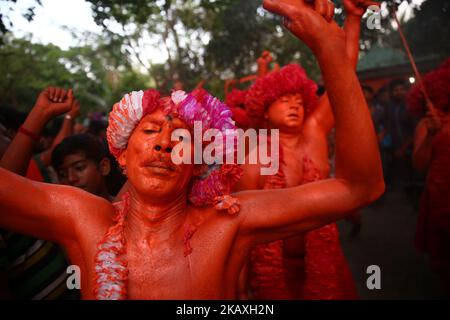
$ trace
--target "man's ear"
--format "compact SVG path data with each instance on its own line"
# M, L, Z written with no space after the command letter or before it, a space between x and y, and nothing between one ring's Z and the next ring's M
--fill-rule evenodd
M117 159L118 162L121 167L124 168L126 167L126 150L122 151L121 153Z
M106 176L110 173L111 169L111 163L109 159L108 158L104 158L100 161L99 168L100 172L102 176Z

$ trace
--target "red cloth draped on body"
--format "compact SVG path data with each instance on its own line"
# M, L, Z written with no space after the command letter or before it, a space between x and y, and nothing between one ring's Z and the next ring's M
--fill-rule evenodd
M426 252L430 255L431 264L434 269L450 268L450 172L449 168L450 160L450 134L442 131L433 139L431 164L428 171L425 189L421 201L417 227L416 244L419 249Z
M285 242L281 240L266 244L257 246L252 251L250 265L250 284L254 299L356 299L357 295L355 286L348 266L340 245L337 225L333 223L315 230L306 233L304 239L304 257L295 259L286 257L283 249ZM309 157L305 156L303 160L303 170L304 174L302 184L322 179L320 174ZM286 187L284 174L281 169L276 175L267 177L265 182L264 189L277 189Z

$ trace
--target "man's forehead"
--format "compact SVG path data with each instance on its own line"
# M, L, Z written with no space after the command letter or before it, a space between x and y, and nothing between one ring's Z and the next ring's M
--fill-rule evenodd
M300 93L288 93L286 94L285 94L279 97L278 100L293 99L298 99L303 100L302 94Z
M302 98L302 94L300 93L290 93L292 94L288 94L287 96L296 98L300 98L300 99Z
M161 109L158 109L153 112L143 117L139 124L139 125L147 123L152 123L161 124L166 122L170 122L174 125L175 125L188 128L187 124L177 115L172 113L167 114L162 111Z

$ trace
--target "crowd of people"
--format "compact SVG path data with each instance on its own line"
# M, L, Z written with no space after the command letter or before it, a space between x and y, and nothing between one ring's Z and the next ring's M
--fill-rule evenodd
M6 107L0 108L0 125L2 146L0 152L2 167L34 181L67 185L83 189L88 192L112 201L126 180L113 157L109 153L106 141L107 120L97 113L89 114L84 122L76 122L80 115L80 104L74 99L64 117L53 117L46 123L41 123L42 130L39 136L25 129L36 125L36 115L42 105L48 104L51 99L61 99L68 94L66 90L59 88L47 88L40 94L32 111L28 114ZM69 264L63 249L55 243L34 238L8 230L0 230L2 270L2 297L17 299L74 299L79 297L77 290L68 291L66 281L68 276L67 269Z
M448 200L450 196L449 101L448 89L450 69L448 61L423 79L429 102L418 84L412 88L402 79L394 80L375 93L371 87L359 84L354 71L358 61L360 20L371 1L344 0L347 18L342 31L333 21L333 5L326 1L315 8L301 1L295 6L284 1L266 0L265 8L286 18L286 27L313 50L321 67L325 90L321 91L298 64L270 68L273 59L267 51L258 60L258 74L249 78L252 83L244 90L226 88L226 106L199 87L190 93L176 90L166 98L153 89L129 93L114 106L109 115L95 112L80 120L80 106L72 90L54 87L44 88L28 115L4 106L0 106L0 176L3 182L0 191L0 299L117 299L212 298L269 299L356 299L358 295L340 243L336 220L351 216L358 225L358 209L378 199L384 191L384 180L388 189L399 186L414 199L424 188L417 233L417 246L429 253L432 266L450 289L450 217ZM278 129L280 133L280 168L274 176L261 176L258 170L266 164L189 167L185 165L175 166L168 161L175 144L170 138L173 130L179 128L192 129L194 119L221 132L232 128ZM67 266L77 264L82 271L81 291L67 288ZM299 16L318 28L300 26ZM415 172L428 172L426 180Z
M416 115L409 113L407 106L407 95L410 88L409 82L403 79L396 79L391 81L384 87L380 89L375 93L371 87L363 85L363 90L368 104L372 114L374 124L378 136L383 162L383 166L386 184L389 186L399 184L406 189L413 187L414 179L414 175L412 165L412 160L413 140L415 128L419 120Z
M377 134L382 158L385 181L388 190L397 188L405 193L409 202L418 215L415 245L418 250L427 253L430 261L431 269L439 275L446 290L450 291L450 257L448 248L450 244L450 203L449 199L450 191L449 169L447 167L450 162L449 143L450 69L450 59L446 59L439 67L425 75L422 82L417 83L411 87L405 79L395 79L375 93L370 86L362 86L372 117Z

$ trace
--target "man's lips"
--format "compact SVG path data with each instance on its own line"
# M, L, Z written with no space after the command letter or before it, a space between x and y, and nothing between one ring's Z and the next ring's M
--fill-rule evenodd
M175 167L173 165L166 162L156 161L151 161L144 163L144 167L146 167L160 169L166 170L174 172L175 171Z

